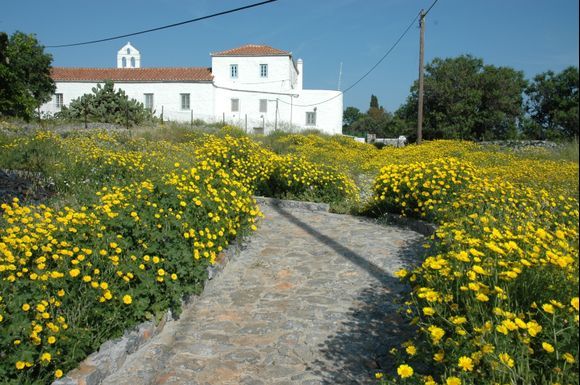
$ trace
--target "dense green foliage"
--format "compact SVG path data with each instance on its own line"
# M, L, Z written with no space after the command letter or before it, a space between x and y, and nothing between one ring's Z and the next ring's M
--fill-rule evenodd
M507 67L498 67L491 65L484 65L483 60L469 55L464 55L456 58L441 59L437 58L425 66L424 117L423 135L425 139L445 138L483 140L516 138L518 120L522 117L523 92L526 86L523 73ZM411 94L398 114L409 122L417 119L418 82L411 87Z
M525 80L522 72L511 68L484 64L483 60L469 55L464 55L453 58L436 58L425 66L423 137L427 139L458 139L481 140L527 139L572 139L578 136L578 89L579 81L578 68L570 67L557 74L551 71L539 74L530 82ZM398 110L391 114L378 104L378 98L372 94L370 108L365 114L353 107L347 107L344 113L343 132L349 135L364 136L368 134L375 134L380 137L397 137L404 134L413 142L416 136L418 95L418 81L411 88L411 93L407 100Z
M50 100L52 94L55 90L55 86L50 74L52 56L44 52L44 47L40 45L34 35L28 35L21 32L15 32L9 37L5 32L0 32L0 116L7 116L23 118L27 120L31 118L38 107L42 104Z
M528 135L539 138L571 138L579 136L579 68L569 67L557 74L549 71L537 75L526 91L528 99L526 105L527 110L532 120L533 124L528 125Z
M348 127L363 117L364 114L357 108L355 107L350 106L345 109L345 110L343 114L343 125L344 127Z
M374 134L380 137L397 137L402 134L408 133L409 130L405 128L408 124L387 111L384 107L379 105L378 97L372 94L369 108L366 113L361 112L358 108L352 107L347 107L343 115L343 133L349 135L363 137L367 134Z

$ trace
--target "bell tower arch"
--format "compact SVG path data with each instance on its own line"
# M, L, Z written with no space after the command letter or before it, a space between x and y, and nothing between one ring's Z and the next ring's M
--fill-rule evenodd
M140 52L129 42L119 50L117 54L117 68L141 68L141 59Z

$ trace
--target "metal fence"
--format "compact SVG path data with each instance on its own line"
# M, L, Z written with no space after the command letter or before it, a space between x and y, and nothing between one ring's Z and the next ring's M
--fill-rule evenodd
M194 110L169 110L162 107L161 111L154 111L155 116L165 122L177 122L182 124L199 125L201 122L209 124L219 124L236 126L249 133L264 134L276 130L282 130L292 132L300 131L302 127L277 119L266 119L265 115L257 119L251 117L246 114L234 114L230 112L215 115L198 113Z

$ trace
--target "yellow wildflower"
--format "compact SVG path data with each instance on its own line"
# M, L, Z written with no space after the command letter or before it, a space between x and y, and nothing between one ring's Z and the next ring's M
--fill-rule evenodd
M579 311L579 297L576 297L572 298L571 302L570 302L572 307L577 311Z
M397 372L400 377L403 378L407 378L412 376L414 372L413 368L411 366L404 364L402 364L397 368Z
M562 357L567 363L571 364L575 363L575 359L573 355L570 353L564 353L562 356Z
M542 347L546 352L550 353L554 352L554 346L547 342L542 342Z
M464 356L463 356L459 358L458 363L458 367L459 367L464 371L473 371L474 365L473 367L473 362L472 358Z
M423 310L423 314L427 316L431 316L435 314L435 309L434 309L431 307L423 307L422 312Z
M511 368L514 366L514 361L508 353L502 353L498 355L501 362Z
M462 382L460 378L453 376L446 378L446 385L462 385Z
M545 312L550 314L554 314L554 306L550 304L544 304L543 303L542 308Z

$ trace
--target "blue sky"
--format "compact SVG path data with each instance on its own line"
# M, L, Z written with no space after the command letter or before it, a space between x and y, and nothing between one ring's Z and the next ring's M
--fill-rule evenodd
M129 40L141 51L143 67L170 66L211 66L209 53L251 43L264 44L293 52L294 57L304 59L304 83L306 88L321 89L337 89L340 63L343 63L342 89L347 88L379 60L422 8L428 8L433 0L280 0L257 8L171 29L114 41L79 47L47 49L53 56L53 66L112 67L116 65L116 51ZM523 71L528 79L545 70L559 71L570 65L578 66L579 48L578 0L439 0L426 19L426 63L435 57L447 57L469 54L482 58L486 64L512 67ZM98 1L44 0L2 0L0 15L0 31L35 33L43 45L63 44L96 39L148 29L253 3L259 0L156 0L102 0ZM367 110L371 94L377 95L381 104L390 111L396 110L409 94L409 89L418 74L418 29L414 26L389 57L370 75L344 96L344 105Z

